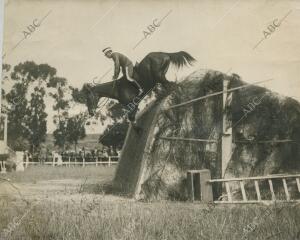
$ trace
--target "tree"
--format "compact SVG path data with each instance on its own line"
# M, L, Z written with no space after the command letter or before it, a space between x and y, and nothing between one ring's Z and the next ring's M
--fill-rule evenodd
M84 126L85 120L83 116L81 115L77 115L75 116L67 119L66 132L67 141L72 144L74 144L74 149L76 154L76 148L79 140L84 138L86 135Z
M26 61L15 66L11 75L11 80L16 82L9 93L7 95L7 100L10 106L10 109L8 113L8 144L12 146L16 139L27 139L31 145L31 151L35 151L39 146L41 142L45 141L46 129L46 118L44 98L45 94L45 87L42 85L55 76L57 70L46 64L37 64L32 61ZM30 88L34 83L38 85L37 87L33 87L33 92L29 94L28 92ZM28 94L31 98L30 102L28 102L27 97Z
M25 151L29 149L30 148L30 144L28 140L22 137L19 137L14 140L16 141L11 142L11 148L15 150L16 151Z
M107 126L107 127L101 136L100 135L99 142L101 143L105 146L109 147L111 146L113 148L114 152L118 149L121 149L124 143L124 142L129 125L128 121L125 120L121 122L115 122L114 124L110 125Z
M9 80L9 74L11 67L11 65L3 63L2 66L2 81L1 98L1 112L5 113L8 112L8 108L6 100L6 91L4 89L6 88L5 84L6 80Z
M46 108L44 101L45 91L43 87L36 87L35 86L34 91L31 95L31 99L29 108L28 109L28 114L29 116L27 120L28 130L28 135L29 141L31 145L31 149L30 149L32 153L39 152L39 148L41 143L45 141L47 129L47 120L46 122L47 115L45 111L45 106Z
M13 87L12 89L6 96L7 101L11 107L8 113L8 145L12 147L14 146L14 142L18 139L27 139L28 133L28 129L26 124L27 122L25 121L28 116L27 115L28 111L27 110L27 104L28 102L26 98L27 87L23 85L25 84L20 83L16 83Z
M5 72L9 72L10 68L11 70L11 65L3 63L2 66L2 70L5 74Z
M81 93L83 92L81 91L77 88L74 88L71 86L69 87L72 92L72 96L74 101L81 104L86 104L86 98L85 94Z
M2 78L3 80L7 80L9 78L8 75L11 69L11 65L3 63L2 66Z
M57 128L55 129L53 133L54 139L54 144L57 146L61 147L63 150L63 151L65 150L65 146L67 141L67 133L68 135L67 128L67 121L65 120L60 120L58 124L57 123Z
M121 149L124 143L124 142L129 125L126 115L124 113L123 107L121 104L111 101L110 101L108 105L108 113L107 115L112 118L113 122L113 124L107 126L107 127L103 133L99 138L99 142L108 147L112 147L114 152L118 149Z
M124 110L124 106L119 103L113 102L115 101L110 101L108 104L108 116L112 118L114 122L122 121L127 117Z
M55 140L55 144L63 149L64 152L65 148L65 144L67 139L66 136L66 131L67 123L66 119L68 116L68 111L66 111L70 108L69 103L69 101L65 99L65 95L64 93L68 90L66 86L67 86L67 81L65 78L55 77L48 82L47 87L51 87L56 89L56 92L48 94L55 99L55 105L53 106L53 110L58 112L57 113L54 117L54 123L56 124L57 128L53 133Z
M26 62L18 64L19 65L15 66L13 71L11 75L11 78L16 81L22 81L24 85L28 85L30 83L37 81L41 82L42 81L46 81L50 79L56 75L56 69L51 67L47 64L37 64L32 61L26 61Z

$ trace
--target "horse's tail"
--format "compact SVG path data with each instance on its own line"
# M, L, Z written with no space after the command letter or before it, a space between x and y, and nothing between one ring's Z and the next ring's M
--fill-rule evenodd
M171 53L167 53L170 58L170 62L176 66L178 68L180 68L184 66L191 65L196 61L190 54L184 51L179 51L181 52Z

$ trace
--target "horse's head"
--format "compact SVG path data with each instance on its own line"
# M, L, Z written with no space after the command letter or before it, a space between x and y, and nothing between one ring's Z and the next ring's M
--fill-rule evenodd
M96 95L95 94L93 90L95 88L89 84L84 84L82 90L80 91L84 94L86 101L86 105L88 109L89 114L92 116L94 116L95 115L98 103L100 97Z

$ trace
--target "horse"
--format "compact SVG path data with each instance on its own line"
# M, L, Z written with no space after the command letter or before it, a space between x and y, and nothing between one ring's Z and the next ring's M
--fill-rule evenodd
M138 104L159 82L166 90L175 84L166 79L166 74L171 63L178 69L184 66L192 65L192 63L196 61L191 55L183 51L174 53L156 52L152 52L145 56L142 61L134 66L133 78L139 83L143 91L142 95L139 97L139 90L135 83L128 81L125 76L123 76L117 80L93 86L85 83L81 91L87 99L86 103L90 116L94 115L98 106L98 103L101 97L105 97L117 100L121 104L126 107L130 106L130 110L128 113L128 118L132 124L135 122L135 116L138 109Z
M84 85L81 91L86 97L86 103L88 110L90 116L94 116L96 112L97 106L98 108L98 103L101 97L105 97L116 100L125 107L130 106L130 111L127 111L128 115L128 119L133 123L135 120L135 115L138 109L139 98L138 95L139 91L137 87L134 83L129 81L123 76L123 77L117 80L108 82L107 83L99 84L92 86L88 84L84 84ZM141 99L145 96L143 96L139 99Z

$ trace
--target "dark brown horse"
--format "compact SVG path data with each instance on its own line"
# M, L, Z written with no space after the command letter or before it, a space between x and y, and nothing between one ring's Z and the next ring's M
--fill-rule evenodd
M138 109L138 104L143 97L147 95L156 85L157 83L161 83L166 89L173 84L167 80L165 76L168 69L171 63L175 65L178 68L192 64L195 60L191 55L183 51L175 53L152 52L148 54L138 65L134 67L134 79L136 79L142 88L143 92L142 96L138 96L138 90L135 84L127 80L124 76L116 81L100 84L93 86L85 84L81 90L87 98L86 104L90 115L94 115L97 108L99 99L102 97L112 98L117 100L127 108L128 117L131 122L135 122L135 115Z

